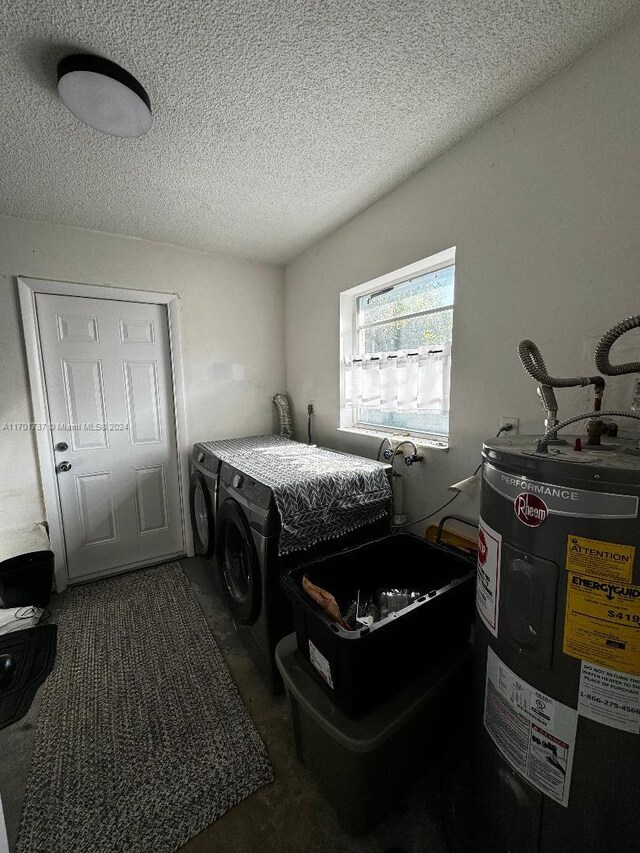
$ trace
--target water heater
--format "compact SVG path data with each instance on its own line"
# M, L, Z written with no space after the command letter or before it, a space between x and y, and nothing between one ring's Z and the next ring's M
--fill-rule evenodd
M484 445L477 592L475 695L475 835L482 853L624 853L640 850L640 459L636 442L605 439L592 448L566 435L567 443L553 442L541 452L533 436L490 440Z

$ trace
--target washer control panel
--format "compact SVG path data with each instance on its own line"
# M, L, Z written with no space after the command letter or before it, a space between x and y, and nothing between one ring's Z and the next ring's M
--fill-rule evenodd
M234 491L247 502L259 507L266 509L270 506L272 495L270 487L251 478L224 462L221 468L220 477L223 487Z
M199 445L195 445L193 450L192 457L193 462L198 465L203 469L217 475L219 470L220 462L219 458L206 451Z

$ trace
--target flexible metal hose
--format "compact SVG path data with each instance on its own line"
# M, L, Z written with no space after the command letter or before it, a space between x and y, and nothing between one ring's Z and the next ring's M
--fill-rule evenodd
M599 386L605 385L601 376L559 378L551 376L548 372L543 358L538 347L533 341L525 339L518 345L518 353L523 367L528 374L539 382L541 386L547 386L551 388L559 388L594 385Z
M565 420L557 424L551 429L547 430L542 438L538 440L537 447L538 452L546 453L548 449L548 444L553 434L566 427L581 420L596 419L619 417L625 417L640 420L640 413L627 411L611 410L609 411L594 411L589 413L585 413Z
M526 339L521 341L518 347L518 354L522 365L527 373L540 383L538 390L546 410L551 413L556 413L558 409L558 404L554 391L549 383L542 380L548 376L544 360L536 344L532 341ZM543 379L539 378L542 375Z
M556 413L558 409L557 399L553 390L550 386L541 384L539 384L538 389L541 398L545 409L549 412Z
M609 354L612 347L616 340L624 334L632 329L640 327L640 315L636 315L628 318L618 324L611 329L601 338L596 347L595 354L595 365L599 372L605 375L614 376L640 372L640 362L631 362L619 365L612 365L609 360Z
M271 398L276 408L279 422L279 431L280 435L289 438L293 437L293 422L289 400L286 394L278 393Z

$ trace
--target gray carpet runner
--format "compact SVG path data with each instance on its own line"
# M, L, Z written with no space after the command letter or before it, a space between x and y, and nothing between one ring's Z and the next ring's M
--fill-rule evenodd
M58 659L45 687L17 843L19 853L170 853L274 777L263 745L244 706L181 566L175 563L79 587L67 592L58 620Z

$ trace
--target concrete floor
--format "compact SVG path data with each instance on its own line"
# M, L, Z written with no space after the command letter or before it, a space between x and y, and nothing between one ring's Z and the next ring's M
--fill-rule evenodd
M205 615L266 747L275 772L275 781L245 800L181 848L181 853L309 853L380 853L397 848L406 853L448 853L440 822L439 778L437 770L431 771L369 836L354 838L341 829L330 806L316 787L313 777L297 759L294 751L285 697L271 695L237 636L232 622L212 583L210 562L194 558L181 561ZM33 739L40 704L41 688L26 718L0 732L0 786L11 853L15 850L21 805L26 784ZM72 853L91 853L87 851L68 851ZM55 596L51 606L55 614Z

